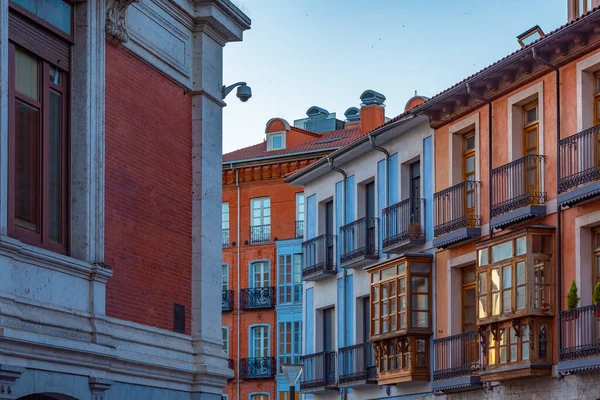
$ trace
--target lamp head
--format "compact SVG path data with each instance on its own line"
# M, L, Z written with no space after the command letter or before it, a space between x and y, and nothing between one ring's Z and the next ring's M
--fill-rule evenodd
M286 377L288 381L289 385L295 385L301 374L303 369L303 364L283 364L281 367L283 372Z

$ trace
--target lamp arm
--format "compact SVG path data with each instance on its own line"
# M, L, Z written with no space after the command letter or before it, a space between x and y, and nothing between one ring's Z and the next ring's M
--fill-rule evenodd
M223 85L221 90L222 92L222 99L226 99L224 98L234 89L239 86L243 86L247 84L246 82L237 82L237 83L227 86Z

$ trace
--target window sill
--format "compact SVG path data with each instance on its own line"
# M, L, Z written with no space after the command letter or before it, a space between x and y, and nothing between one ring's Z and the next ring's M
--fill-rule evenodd
M93 264L42 248L26 244L18 240L4 235L0 235L0 255L6 256L16 260L33 264L51 270L90 280L105 282L112 276L112 270L98 264Z

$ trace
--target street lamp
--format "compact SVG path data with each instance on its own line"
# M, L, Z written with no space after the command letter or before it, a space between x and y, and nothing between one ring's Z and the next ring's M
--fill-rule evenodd
M303 370L303 364L294 364L291 363L287 364L282 364L281 368L290 386L289 389L290 396L289 400L295 400L295 387L296 383L300 376Z

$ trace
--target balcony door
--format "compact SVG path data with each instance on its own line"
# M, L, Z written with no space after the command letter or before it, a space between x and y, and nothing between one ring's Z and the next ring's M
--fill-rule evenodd
M475 182L475 163L476 159L475 138L475 131L471 131L463 135L463 181L468 182ZM470 226L476 214L476 206L475 183L465 185L464 194L464 215L467 219L467 226Z
M254 244L267 243L270 239L270 197L264 197L260 198L251 199L251 242Z
M539 118L538 103L537 100L523 107L523 119L524 123L523 128L523 156L534 155L539 154L538 146ZM541 191L539 187L539 174L537 165L537 161L535 158L531 158L526 162L525 171L525 185L523 194L529 193L534 199L537 193Z
M330 352L335 350L334 345L334 308L323 309L323 333L322 331L323 339L323 351Z
M411 208L411 212L410 223L420 225L421 204L420 200L421 194L421 187L420 164L420 160L410 164L410 188Z
M252 274L252 288L264 288L270 286L270 273L268 263L264 262L256 262L251 264Z
M366 237L367 241L365 242L367 254L373 254L375 251L376 232L376 228L375 219L377 215L376 211L375 198L375 183L371 182L366 185L366 202L365 200L366 207L365 214L367 218L366 223L366 230L367 228Z
M269 357L269 326L257 326L251 328L251 339L250 358L264 358Z
M327 261L327 266L331 266L334 265L333 259L334 253L333 237L334 233L334 215L333 200L326 203L326 231Z

